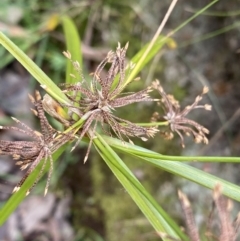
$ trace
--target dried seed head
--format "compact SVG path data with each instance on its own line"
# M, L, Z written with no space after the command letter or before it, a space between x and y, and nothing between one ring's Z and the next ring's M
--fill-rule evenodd
M40 85L45 91L47 88L47 86L45 85Z
M206 85L205 87L204 85L202 94L204 94L208 93L209 89Z
M123 140L123 136L126 136L128 140L131 137L138 137L145 141L146 141L148 137L152 137L158 130L154 127L143 127L121 118L115 116L114 112L117 108L129 105L133 103L149 101L157 101L149 96L149 92L153 91L151 87L135 93L127 94L123 95L122 92L125 87L125 81L126 68L125 61L126 51L128 47L128 43L122 48L119 42L115 52L111 51L107 54L106 58L101 62L92 75L92 80L89 85L87 82L82 82L70 85L65 87L64 92L72 102L72 106L68 108L79 108L82 117L88 113L88 116L79 134L79 138L72 150L73 150L85 134L88 134L90 130L92 134L89 134L90 140L89 146L90 146L95 135L94 135L97 123L100 123L105 133L110 133L104 129L106 125L110 126L112 132L121 140ZM107 63L112 63L105 77L103 77L102 72ZM133 68L133 64L129 64L130 68L127 73ZM81 99L75 97L81 94ZM76 62L72 62L74 66ZM86 160L85 156L84 163Z
M44 109L49 115L53 117L61 123L66 127L70 126L70 122L69 118L60 104L57 102L51 97L47 94L45 94L43 98L42 103Z
M73 67L77 70L80 69L80 65L78 61L74 61L73 63Z
M23 163L23 161L19 161L14 164L18 165L22 165Z
M208 237L214 237L214 240L223 241L236 241L238 236L239 230L239 226L240 222L239 215L234 223L231 220L230 212L232 209L232 204L231 200L225 198L222 194L222 188L220 184L217 184L214 189L213 194L214 203L217 208L217 212L219 217L219 225L220 229L218 233L216 233L216 227L211 224L216 224L216 220L213 222L212 218L214 217L213 212L215 210L212 210L209 218L208 219L208 225L207 223L208 230L205 235ZM192 209L191 204L188 199L187 196L180 191L178 191L178 194L181 205L183 212L188 235L191 241L200 241L200 238L197 226L195 222Z
M205 104L204 106L205 110L211 111L212 110L212 106L208 104Z
M178 191L178 195L179 199L183 202L185 207L190 207L191 206L189 201L187 197L184 193L179 190Z
M204 127L198 123L194 121L187 118L186 115L191 111L195 109L202 108L206 110L211 110L211 106L206 104L204 105L197 104L202 100L202 96L208 92L208 88L204 87L201 95L197 96L192 104L187 106L181 111L179 103L172 95L167 95L160 84L161 83L157 80L152 83L152 87L158 91L162 98L161 100L163 108L165 112L165 116L163 118L169 122L169 125L172 132L176 132L181 138L181 143L182 147L185 147L184 142L183 133L188 136L193 135L195 143L201 143L208 144L208 138L204 135L209 134L209 130ZM160 118L158 114L154 113L152 119L155 123Z
M20 187L16 186L13 190L12 193L14 193L18 191L19 191Z
M146 135L150 137L154 137L157 132L159 132L158 128L152 127L147 129L146 130Z
M28 94L28 96L31 102L34 103L35 101L34 97L32 95Z
M0 140L0 145L1 155L11 155L14 160L18 160L15 165L19 165L21 170L27 169L26 173L20 181L13 190L13 193L18 191L27 178L35 169L43 158L43 164L37 178L31 187L26 194L28 195L33 187L37 183L41 176L48 160L50 160L50 169L46 186L46 191L48 188L50 179L53 167L52 153L56 151L60 146L64 144L71 139L70 135L61 134L57 135L58 132L52 128L47 119L44 112L42 104L41 97L39 92L35 92L35 98L30 95L30 99L36 108L35 114L36 114L40 121L41 127L41 133L33 130L29 127L17 119L13 117L11 118L20 125L23 129L16 127L6 126L1 129L12 130L17 131L23 133L28 136L34 139L31 141L4 141Z
M69 59L71 59L71 53L67 50L68 51L63 51L64 56Z
M31 110L35 116L38 116L38 112L34 109L31 108Z
M138 81L142 78L139 77L137 77L133 80L137 82Z
M11 117L16 123L20 123L20 121L14 117Z
M74 74L70 74L71 77L76 79L76 76Z
M160 117L159 113L158 112L154 112L151 118L151 122L157 122L157 121Z
M165 139L168 140L172 140L174 136L172 132L166 131L160 131L160 135Z
M15 152L12 156L14 160L16 160L20 159L21 156L19 154L15 154Z

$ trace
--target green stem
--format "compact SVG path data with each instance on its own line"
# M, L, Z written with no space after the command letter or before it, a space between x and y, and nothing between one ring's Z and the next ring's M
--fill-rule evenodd
M65 129L64 133L67 133L73 130L74 130L74 133L76 133L82 126L87 119L88 119L92 112L90 111L86 113L81 117L81 119L76 122L70 127L66 130Z
M135 123L136 125L143 126L151 126L149 127L154 126L152 127L157 126L168 126L169 124L169 122L167 121L163 121L165 122L157 122L143 123Z
M224 33L231 30L239 27L240 23L239 21L235 23L225 27L209 33L199 37L193 39L189 41L184 42L180 44L179 44L178 48L182 48L195 43L201 42L205 40L209 39Z

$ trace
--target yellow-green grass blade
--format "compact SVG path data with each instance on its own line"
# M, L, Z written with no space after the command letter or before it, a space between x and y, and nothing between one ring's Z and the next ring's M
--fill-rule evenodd
M140 62L141 58L147 49L150 44L151 43L147 43L131 60L135 65L136 63L136 65L126 80L125 85L126 85L132 81L140 72L150 61L162 48L166 43L174 41L174 40L170 38L166 38L165 36L159 36L156 41L153 45L151 49L148 53L148 54L144 59L144 60ZM138 62L140 63L139 65Z
M18 43L17 45L24 51L26 51L34 44L40 40L41 40L42 36L41 37L36 35L31 35L31 38L28 39L28 41L23 41L25 40L18 38L20 39L15 38L16 43ZM0 64L0 68L2 68L8 64L13 61L14 57L11 55L9 55L7 51L3 48L1 49L0 50L0 57L1 61Z
M73 61L78 61L82 69L82 57L81 44L81 40L77 30L77 28L72 19L65 15L61 18L64 31L64 33L66 41L66 50L67 50L71 53L71 57ZM80 80L77 78L76 79L71 77L70 74L74 74L77 77L78 77L79 73L74 69L72 64L69 60L67 63L66 79L66 83L73 83Z
M0 209L0 226L4 224L4 223L11 214L26 197L26 193L32 185L36 179L40 171L42 164L43 159L38 166L36 168L29 176L22 186L19 190L19 191L11 195L11 196L4 206ZM59 157L67 147L67 144L57 150L52 156L54 161L58 159ZM45 171L46 172L49 168L49 162L46 166Z
M187 164L175 160L173 155L171 160L169 157L167 161L166 156L159 154L144 148L126 143L124 144L120 141L116 139L108 137L104 137L104 139L109 145L118 150L126 154L134 155L151 164L159 168L178 176L182 177L200 185L210 189L213 189L217 183L221 183L222 187L223 194L235 200L240 201L240 187L232 183L210 174L193 167ZM206 161L206 157L186 157L187 162L192 158L192 161L198 160L199 161L203 160ZM225 157L216 157L217 160L223 161ZM209 157L209 162L215 157ZM238 159L238 163L240 158L235 158L235 160Z
M97 135L98 138L94 139L94 144L99 153L117 178L124 187L146 217L155 229L157 231L169 234L171 236L177 238L181 238L181 240L188 240L181 230L180 230L178 226L168 215L157 203L136 178L119 157L112 149L104 140L100 135ZM163 240L169 240L168 238Z
M55 99L61 103L66 104L70 104L69 101L65 95L59 88L32 60L16 45L6 36L1 32L0 33L0 44L6 49L10 52L10 54L14 56L27 70L43 87L45 90L47 92Z

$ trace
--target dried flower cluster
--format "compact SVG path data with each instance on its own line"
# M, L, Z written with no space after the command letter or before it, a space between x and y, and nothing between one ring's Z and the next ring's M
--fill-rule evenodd
M36 179L31 188L27 191L26 195L28 195L32 189L39 180L45 168L48 158L50 162L50 170L48 176L47 183L45 189L45 195L47 193L51 176L53 169L53 164L52 153L56 151L59 147L67 142L71 139L71 135L60 134L54 129L52 127L49 123L45 115L40 94L37 90L35 93L35 98L30 95L29 96L36 109L32 109L35 115L39 118L41 127L41 133L33 130L29 127L15 118L12 119L17 122L23 129L16 127L10 126L0 126L0 129L8 130L12 130L20 132L32 138L32 141L6 141L0 140L0 155L11 155L15 161L17 159L16 165L19 165L21 170L28 169L24 176L16 186L12 192L17 192L20 188L31 172L35 169L42 159L44 159L41 169Z
M122 136L131 137L139 137L143 140L146 140L146 137L153 137L158 130L154 127L145 127L137 125L127 120L118 117L113 114L116 108L122 107L133 103L147 101L156 101L147 94L152 91L151 87L145 89L141 91L131 94L126 93L122 98L120 95L124 88L125 80L125 57L128 46L128 44L122 49L119 44L116 50L116 52L110 51L105 59L99 65L93 75L92 81L89 83L83 79L83 81L66 87L64 91L72 102L72 108L77 108L84 114L89 112L89 117L83 126L77 142L75 146L77 145L84 135L88 132L90 139L89 147L85 159L86 162L92 142L98 121L100 123L104 132L111 135L111 129L120 140L124 140ZM112 63L105 78L102 78L101 73L104 67L108 63ZM78 62L73 62L75 69L79 71L80 70ZM64 55L71 60L71 56L69 52ZM81 94L81 99L77 100L75 96ZM106 124L110 130L106 130L104 126ZM92 125L91 133L88 131ZM118 82L114 82L118 76ZM134 67L132 64L130 68Z
M202 108L206 110L211 110L211 105L206 104L204 105L197 105L202 100L202 96L208 92L208 88L204 86L202 93L198 96L196 98L192 105L187 106L181 111L179 103L172 95L167 95L160 84L161 83L157 80L152 83L153 88L157 90L162 98L160 104L164 110L165 114L164 119L168 121L171 131L169 134L166 134L166 139L171 139L173 136L173 132L175 132L179 135L181 139L181 143L182 147L185 147L184 143L184 139L182 133L186 134L188 136L192 134L196 143L201 143L208 144L208 140L205 134L209 134L209 130L203 126L196 122L186 117L189 113L191 111L195 109ZM159 119L159 115L156 111L152 117L152 121L155 122Z
M23 129L15 127L5 127L1 126L1 129L8 129L20 132L34 139L30 141L0 141L0 155L11 155L22 170L28 168L26 173L14 189L13 192L18 191L26 179L39 163L43 159L42 167L34 183L27 193L28 194L41 176L49 159L50 163L50 169L45 190L46 194L53 169L53 163L52 154L61 146L75 137L78 139L75 144L72 150L76 147L84 136L87 134L90 140L87 152L84 159L84 163L87 160L96 130L98 123L104 132L109 135L115 134L120 140L124 141L125 136L131 143L130 137L140 137L144 142L148 138L154 136L158 130L155 124L149 127L143 126L133 123L128 120L118 117L114 113L116 109L134 103L149 101L149 102L158 101L148 95L154 88L158 91L162 97L162 104L166 112L165 118L169 123L172 132L177 132L182 141L182 146L184 146L182 132L186 134L193 134L196 142L202 142L207 143L206 135L208 130L194 121L190 120L185 117L191 110L198 108L212 109L209 105L201 106L197 103L202 99L202 95L206 93L208 89L204 88L203 93L197 97L194 103L181 111L179 105L172 96L167 95L157 81L153 82L152 86L140 91L132 93L122 93L127 84L125 75L130 73L134 67L133 63L126 66L126 52L129 44L122 48L119 44L115 52L111 50L106 57L99 65L96 70L92 75L90 82L84 79L79 62L71 60L71 55L68 51L63 53L72 63L75 69L81 77L81 81L74 84L62 84L64 92L72 104L63 106L46 94L42 101L39 91L35 93L35 97L29 96L36 109L32 111L38 117L41 127L41 133L33 130L15 118L14 119ZM59 132L51 127L44 113L48 112L51 116L61 122L65 128L71 128L71 132L67 134ZM77 122L75 117L74 119L72 114L77 114L79 119L84 119L83 125L75 129L70 127ZM103 70L108 63L110 66L108 72L104 75ZM66 117L62 107L68 107L68 114ZM78 76L71 74L74 79ZM154 121L158 118L155 113Z

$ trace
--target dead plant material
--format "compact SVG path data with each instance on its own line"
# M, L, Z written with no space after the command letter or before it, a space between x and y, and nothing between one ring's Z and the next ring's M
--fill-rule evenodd
M206 110L211 110L211 105L206 104L202 105L197 104L202 100L204 94L208 93L208 88L204 86L202 93L196 97L195 101L191 105L187 106L181 111L179 103L172 95L167 95L157 79L151 86L158 91L162 98L159 104L163 109L166 114L162 117L169 122L171 133L165 133L166 139L171 139L173 136L173 132L176 132L180 136L181 140L181 144L183 148L185 147L183 133L188 136L193 135L195 143L201 143L208 144L208 140L205 134L209 134L209 130L203 126L196 122L186 117L191 110L202 108ZM152 122L157 122L160 117L158 112L154 112L152 119L151 118Z

